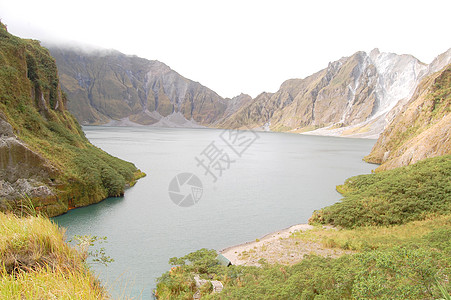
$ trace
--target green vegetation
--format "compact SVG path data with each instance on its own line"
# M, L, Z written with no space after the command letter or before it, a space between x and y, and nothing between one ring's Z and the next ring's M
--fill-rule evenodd
M169 263L173 265L177 265L182 267L174 267L168 272L164 274L159 278L159 282L157 286L158 296L159 299L173 299L173 297L177 297L180 299L192 299L193 295L196 291L196 285L193 276L194 273L203 275L222 272L222 268L216 258L217 254L215 250L208 250L204 248L180 258L170 258Z
M158 279L157 292L158 299L191 299L197 289L193 280L193 269L206 278L220 280L224 285L224 290L219 294L206 294L201 299L436 299L442 296L440 286L445 286L449 292L448 278L451 274L451 263L448 251L444 250L450 247L449 239L443 240L442 233L434 234L424 239L424 243L432 241L438 244L446 244L445 248L432 249L425 244L420 243L410 247L406 246L402 247L395 246L386 250L369 250L355 255L345 255L336 259L328 258L312 255L306 256L300 263L290 266L265 264L261 267L255 267L233 266L227 267L216 264L206 269L194 262L174 268ZM212 258L204 248L189 255L205 255L207 260Z
M99 282L90 272L85 263L87 255L86 249L77 250L69 246L64 240L64 232L60 229L47 218L42 216L29 216L20 218L11 214L0 213L0 299L107 299L108 295Z
M429 218L425 220L409 222L405 224L386 227L384 226L370 226L358 227L351 229L346 229L336 230L336 228L326 229L321 226L315 226L314 229L302 232L296 232L291 238L303 241L311 241L316 242L327 248L339 248L345 250L361 251L372 250L385 250L390 248L394 245L403 245L408 246L417 243L425 243L429 241L424 239L427 235L439 228L442 228L436 232L446 232L451 225L451 215L447 215ZM442 240L446 242L447 238Z
M331 224L348 228L379 225L385 226L405 223L416 220L422 220L431 215L438 215L449 214L451 210L451 155L448 155L424 160L409 166L374 174L356 176L347 180L343 186L338 186L337 190L343 194L344 198L339 202L315 212L310 220L311 223Z
M353 250L354 254L344 255L335 259L308 254L301 262L291 266L268 264L262 260L262 267L222 266L216 260L216 251L203 249L180 258L172 258L169 263L178 266L158 278L157 293L158 299L191 299L198 289L193 282L194 274L200 274L202 278L220 280L225 287L221 293L202 292L202 299L440 299L449 297L451 272L451 216L450 212L451 190L451 155L424 160L410 166L368 175L357 176L347 180L345 184L336 188L345 196L342 201L314 213L310 222L339 225L343 228L325 228L318 226L311 230L294 233L290 238L300 242L316 242L327 248L340 248L346 250Z
M442 117L447 113L451 112L451 67L448 66L439 77L436 78L429 94L429 98L433 100L432 115L433 119L437 119Z
M56 65L48 50L40 46L38 41L20 39L8 33L5 26L1 23L0 30L0 117L6 120L11 125L16 136L26 143L27 147L44 158L49 163L45 166L48 177L38 178L49 186L57 196L51 205L38 198L32 199L34 206L51 216L63 213L69 208L87 205L98 202L106 197L123 195L125 185L133 185L136 180L144 175L133 164L113 157L89 143L77 121L65 108L67 101L65 94L61 92Z

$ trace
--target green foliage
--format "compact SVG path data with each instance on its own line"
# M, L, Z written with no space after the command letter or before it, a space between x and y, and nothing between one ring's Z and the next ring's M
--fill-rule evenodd
M231 266L229 267L213 265L204 269L206 278L214 278L222 281L225 289L219 294L210 294L204 291L202 299L427 299L439 297L442 293L441 288L451 274L449 258L446 253L416 246L414 247L397 247L385 250L369 251L354 255L346 255L336 259L327 258L311 255L306 257L299 263L293 266L271 265L265 265L258 267ZM214 250L203 249L179 259L175 258L171 259L171 263L178 263L186 262L185 258L189 256L194 259L188 264L183 264L166 273L158 279L157 294L159 299L185 299L193 295L196 289L192 282L193 271L205 267L204 261L210 261ZM447 240L448 246L451 241Z
M201 273L204 278L213 278L222 282L225 289L218 295L205 290L201 299L436 299L449 297L451 269L450 179L450 155L426 160L410 166L380 173L349 178L345 185L338 188L344 195L343 201L314 214L312 221L326 223L331 221L349 229L333 230L318 228L292 236L322 243L326 247L337 247L362 251L334 259L311 255L305 256L301 262L291 266L273 265L262 262L262 267L231 266L227 267L214 264L215 251L203 249L180 258L172 258L169 263L179 265L158 279L157 292L158 299L187 299L195 293L196 287L188 285L194 273ZM392 225L385 228L379 225Z
M451 244L449 240L450 240L451 234L451 227L448 223L448 227L443 228L439 228L433 231L427 235L426 234L425 239L430 246L430 247L445 251L451 255Z
M121 196L124 192L125 183L134 180L135 172L136 169L133 164L122 161L109 155L97 148L91 146L85 149L74 149L75 155L73 159L74 167L78 174L82 174L84 176L78 178L82 184L91 187L93 190L101 186L108 196Z
M56 211L47 211L51 215L59 214L71 207L76 207L98 202L108 196L118 196L123 194L126 185L133 185L136 179L143 175L134 165L111 156L100 149L92 146L86 138L79 124L65 108L66 102L66 96L61 92L56 64L46 48L41 47L38 41L20 39L8 33L2 24L0 31L0 114L12 126L16 135L27 144L29 148L43 156L50 164L54 173L50 178L40 178L44 181L51 180L54 191L62 203Z
M443 297L442 299L447 300L451 300L451 296L448 292L446 288L443 284L441 284L439 280L436 280L436 285L437 287L440 291Z
M169 260L170 265L175 265L184 266L186 271L193 272L200 274L205 274L216 268L219 264L219 262L216 258L218 253L214 250L209 250L204 248L199 250L198 250L180 258L174 257Z
M310 220L311 223L331 224L349 228L378 225L385 226L405 223L416 220L421 220L430 215L448 214L451 210L451 164L451 155L424 160L409 166L373 174L356 176L347 180L344 186L338 189L343 192L344 198L338 203L315 212Z
M156 295L157 295L158 299L193 299L193 296L196 290L196 285L192 273L186 272L180 268L172 268L171 271L165 273L158 279Z
M431 298L436 285L435 281L435 277L439 272L438 262L441 260L434 257L438 255L431 251L420 249L393 248L394 250L369 252L356 256L361 265L356 275L356 279L353 288L353 296L358 299L411 299L420 298L421 295L426 298Z

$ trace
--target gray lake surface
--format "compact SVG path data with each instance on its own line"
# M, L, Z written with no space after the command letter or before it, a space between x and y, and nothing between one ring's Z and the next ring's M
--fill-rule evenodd
M170 268L168 261L171 257L184 255L201 248L206 248L218 250L259 238L271 232L301 223L307 223L313 211L332 204L341 198L334 188L351 176L370 173L377 166L363 162L362 158L370 152L376 140L312 136L282 133L260 132L242 132L207 129L179 129L169 128L85 126L84 130L90 141L110 154L131 162L148 175L126 191L124 197L107 199L97 204L73 210L53 219L61 226L67 228L66 236L69 240L75 235L107 236L107 243L100 245L115 261L107 266L93 264L92 268L108 288L113 297L129 296L151 300L156 278ZM170 198L168 188L171 181L179 173L194 173L201 181L203 189L195 189L198 202L190 207L177 206ZM183 195L190 192L186 183L178 194ZM210 160L214 161L208 170Z

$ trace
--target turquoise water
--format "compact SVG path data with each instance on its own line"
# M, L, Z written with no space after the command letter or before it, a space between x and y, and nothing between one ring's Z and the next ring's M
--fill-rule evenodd
M125 295L150 299L155 285L155 279L171 267L167 263L170 257L181 256L201 248L212 248L218 250L258 238L270 232L300 223L306 223L314 210L332 204L341 198L334 188L350 176L368 173L376 167L361 160L368 153L376 140L355 139L261 132L254 134L247 132L244 137L233 140L227 131L212 129L190 129L107 127L83 127L86 135L92 143L113 155L132 162L148 175L127 191L123 198L110 198L98 204L74 210L55 218L56 222L67 229L67 236L84 235L107 236L108 243L100 245L115 261L107 267L93 264L93 269L107 285L114 297ZM171 181L179 173L191 173L198 177L203 187L196 204L186 207L177 206L169 197L168 188ZM217 164L205 175L206 171L198 161L202 159L205 166L215 156ZM181 189L179 194L189 193L191 189Z

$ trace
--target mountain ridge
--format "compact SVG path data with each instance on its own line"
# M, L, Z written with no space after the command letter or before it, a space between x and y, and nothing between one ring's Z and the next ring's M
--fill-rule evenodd
M377 171L391 169L412 164L424 159L436 156L451 154L451 63L444 68L426 77L421 81L411 98L406 103L398 103L397 113L393 120L382 133L373 148L371 152L365 159L369 162L380 164Z
M337 61L329 63L327 68L302 79L291 79L284 82L272 98L257 105L261 108L276 107L266 119L254 119L253 122L259 125L270 122L272 130L279 131L301 132L311 131L307 134L331 135L336 136L377 137L389 121L384 118L399 101L409 98L420 79L450 61L451 49L441 55L441 61L436 60L428 66L410 55L399 55L391 53L381 53L376 49L368 54L361 51L349 57L344 57ZM239 121L225 126L240 127ZM252 115L252 107L247 107L246 115ZM381 69L387 72L384 77L379 74ZM253 103L254 109L257 104Z
M82 124L92 124L107 123L113 120L117 121L125 119L143 125L149 125L154 124L173 113L181 112L186 120L198 125L210 124L225 111L225 100L216 93L200 84L182 76L162 62L144 59L136 56L128 56L119 52L111 51L96 55L59 48L49 48L61 68L61 78L63 86L71 99L78 99L69 103L69 107Z
M271 93L263 92L253 99L243 94L232 98L224 98L201 84L185 78L164 63L123 54L114 50L92 52L50 47L51 52L60 68L62 86L72 100L68 107L83 124L102 124L118 126L135 126L142 125L180 127L205 127L267 130L320 135L377 138L396 114L397 103L408 100L423 77L436 71L451 61L451 49L439 55L429 64L425 64L411 55L380 52L377 48L369 52L359 51L350 56L329 63L327 67L302 79L296 78L284 81L277 92ZM91 53L102 53L103 63L99 62ZM120 66L107 69L110 64Z

